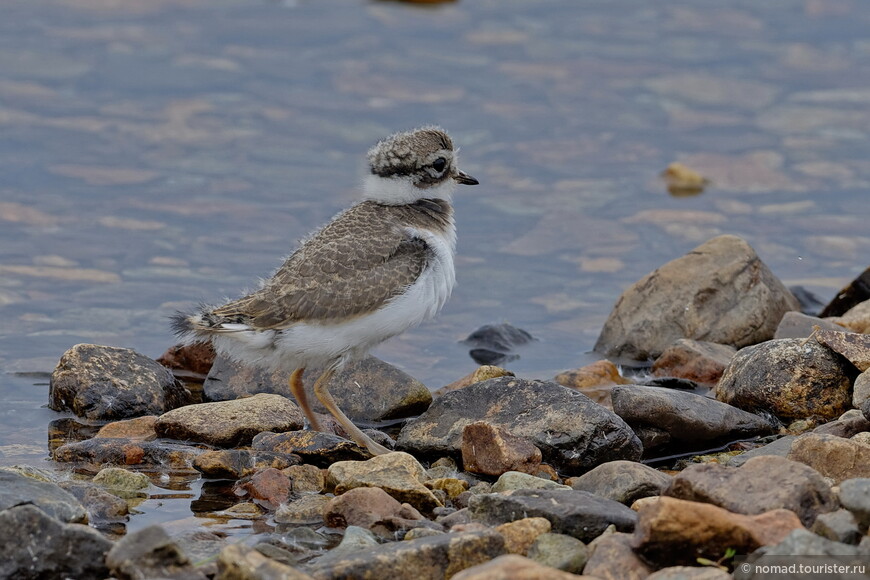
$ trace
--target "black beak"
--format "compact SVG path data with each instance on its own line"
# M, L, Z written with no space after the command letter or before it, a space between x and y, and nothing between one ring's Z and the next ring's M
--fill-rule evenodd
M460 184L469 185L475 185L479 184L479 181L473 177L463 172L459 171L453 178Z

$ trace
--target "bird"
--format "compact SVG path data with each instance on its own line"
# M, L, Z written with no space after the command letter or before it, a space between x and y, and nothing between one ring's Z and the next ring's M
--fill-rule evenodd
M218 353L246 366L289 373L289 388L307 419L310 429L321 431L320 423L308 402L302 379L305 368L323 368L312 389L317 398L356 443L375 456L391 452L360 430L340 409L326 386L335 372L366 355L371 348L435 316L447 301L456 283L454 262L456 235L452 198L457 185L478 185L479 181L458 168L458 150L445 130L434 125L386 136L368 151L368 172L363 178L362 199L337 215L307 238L256 291L216 307L202 305L193 313L178 312L171 318L174 331L185 343L210 342Z

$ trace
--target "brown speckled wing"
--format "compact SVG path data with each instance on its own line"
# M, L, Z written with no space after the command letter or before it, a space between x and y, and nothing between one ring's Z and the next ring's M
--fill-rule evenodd
M324 323L334 323L376 310L415 281L426 266L432 251L422 239L409 236L400 224L431 227L432 207L408 210L406 206L384 206L369 202L363 202L347 210L308 240L288 258L261 290L216 309L213 313L225 321L242 322L259 329L282 328L302 320Z

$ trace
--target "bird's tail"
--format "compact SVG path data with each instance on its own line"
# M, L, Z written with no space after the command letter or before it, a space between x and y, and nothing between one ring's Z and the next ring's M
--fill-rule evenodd
M211 310L210 306L201 303L194 312L176 311L170 318L170 322L173 333L184 342L193 342L206 338L209 333L211 325L208 320L208 315Z

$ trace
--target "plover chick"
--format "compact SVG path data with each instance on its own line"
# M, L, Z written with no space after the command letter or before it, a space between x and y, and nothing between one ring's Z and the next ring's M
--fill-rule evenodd
M374 346L434 316L446 302L455 284L454 258L456 233L450 200L456 184L475 185L478 181L457 168L457 153L449 136L439 127L428 127L395 134L379 142L368 152L369 174L365 176L363 200L342 212L307 239L256 292L215 308L204 307L194 314L178 313L173 319L174 331L187 342L210 341L219 353L242 364L290 374L289 387L314 430L321 427L307 400L301 376L306 367L325 368L313 386L315 395L354 440L375 455L389 452L357 428L338 407L327 386L332 374L349 362L361 358Z

